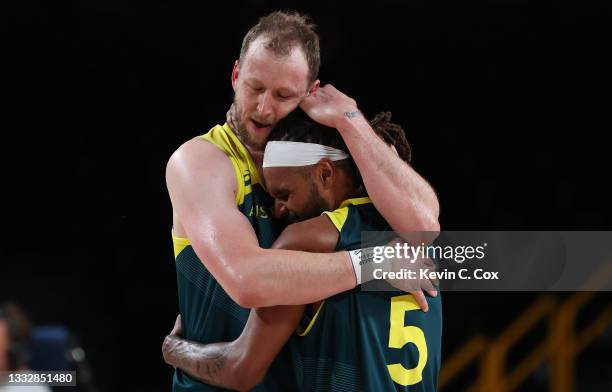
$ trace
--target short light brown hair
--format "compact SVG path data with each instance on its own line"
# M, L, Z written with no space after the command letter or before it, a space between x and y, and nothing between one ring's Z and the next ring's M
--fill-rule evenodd
M250 29L244 37L240 54L240 60L242 63L244 57L253 41L262 35L268 39L264 46L278 56L288 56L294 47L299 46L305 54L309 69L309 84L315 81L318 75L320 64L320 55L319 38L318 34L314 31L316 26L309 21L307 17L296 12L276 11L260 18L257 24Z

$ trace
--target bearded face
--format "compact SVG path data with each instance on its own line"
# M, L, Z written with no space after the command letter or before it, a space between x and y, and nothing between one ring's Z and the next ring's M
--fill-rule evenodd
M235 92L233 108L234 130L242 141L252 150L263 151L268 137L277 122L295 109L306 94L309 86L308 79L309 71L307 61L302 49L296 47L287 55L281 57L265 47L266 40L263 36L253 41L247 52L240 61L236 62L232 75L232 84Z

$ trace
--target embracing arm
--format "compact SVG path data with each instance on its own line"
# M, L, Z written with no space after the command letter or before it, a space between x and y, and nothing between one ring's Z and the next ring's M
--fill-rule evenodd
M208 384L236 390L249 390L262 381L269 367L297 326L304 310L304 304L295 306L279 306L252 310L246 325L240 337L232 342L205 344L180 339L180 316L172 333L166 337L162 349L165 361L169 364L179 368L203 382ZM319 252L333 252L339 235L328 219L324 217L319 217L294 225L290 225L281 235L272 247L279 249L300 249Z
M315 121L338 130L342 136L361 174L369 196L379 212L396 232L401 233L427 231L439 231L439 205L437 197L431 185L396 154L389 147L374 131L367 120L359 111L355 101L328 84L303 100L301 106Z
M165 338L162 349L166 363L181 369L193 377L207 384L240 391L250 390L262 381L269 367L295 329L303 313L304 305L271 307L258 309L252 309L245 328L239 338L231 342L204 344L182 339L176 334L170 334Z
M244 307L259 307L311 303L356 287L356 278L347 252L324 253L312 253L275 249L260 249L255 232L244 215L236 207L235 197L237 186L236 174L227 156L212 144L200 139L193 139L182 146L172 155L167 167L166 178L175 217L175 227L177 220L198 256L234 301Z

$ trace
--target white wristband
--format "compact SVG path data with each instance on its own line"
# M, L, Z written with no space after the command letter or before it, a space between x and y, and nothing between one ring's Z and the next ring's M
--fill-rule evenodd
M374 262L373 253L373 247L369 248L365 248L348 251L351 262L353 266L354 271L356 278L357 285L367 282L374 279L374 278L371 272L372 266L369 265ZM365 279L363 279L363 271L364 267L370 273L366 274Z

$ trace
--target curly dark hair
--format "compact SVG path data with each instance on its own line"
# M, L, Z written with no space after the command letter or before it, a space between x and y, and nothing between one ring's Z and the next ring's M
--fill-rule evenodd
M377 134L388 144L395 147L399 155L405 162L410 163L412 154L411 147L401 126L395 123L391 122L392 114L391 112L380 112L370 121L371 125Z
M348 153L349 151L339 132L335 129L327 127L318 123L311 119L299 107L279 122L270 135L267 141L289 141L320 144L338 149ZM370 123L376 134L380 137L388 144L395 147L399 155L405 162L409 163L411 159L411 148L403 129L400 125L391 122L391 112L381 112L375 116ZM359 186L363 184L360 174L352 158L334 162L338 167L347 171Z

